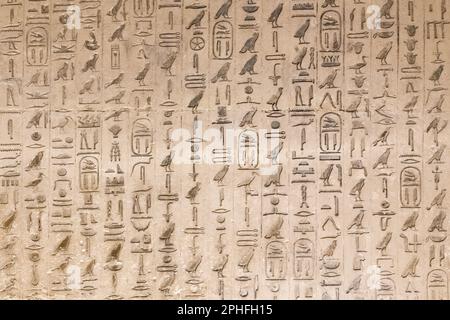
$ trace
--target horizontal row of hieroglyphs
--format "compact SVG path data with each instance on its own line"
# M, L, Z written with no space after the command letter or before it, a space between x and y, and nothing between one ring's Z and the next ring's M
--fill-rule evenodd
M0 0L0 268L0 299L448 299L450 255L447 185L450 181L447 145L449 141L450 27L450 0Z

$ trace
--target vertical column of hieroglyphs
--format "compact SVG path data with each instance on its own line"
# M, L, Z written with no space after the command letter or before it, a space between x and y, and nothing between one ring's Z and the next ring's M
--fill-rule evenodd
M233 263L235 263L232 244L234 231L233 192L234 188L232 174L236 167L233 147L236 122L234 120L231 112L236 102L232 81L234 81L237 52L235 47L234 34L236 1L224 0L210 3L209 17L210 21L209 40L209 103L210 107L209 116L210 132L205 139L213 139L211 147L205 150L205 165L211 166L208 185L212 185L209 192L210 199L208 216L209 238L207 250L211 252L208 270L211 281L208 291L209 298L222 299L228 299L232 297L232 287L234 272Z
M289 237L288 231L290 227L288 212L287 146L288 114L288 93L289 87L284 73L286 69L286 57L289 41L293 40L283 29L284 20L280 19L273 24L276 15L281 15L281 11L284 6L284 2L274 3L262 1L260 10L260 39L261 45L260 59L263 67L260 72L259 80L264 90L261 95L261 112L263 116L260 123L261 171L262 192L261 202L262 235L260 261L261 299L287 299L289 295L289 287L288 276L292 268L288 267Z
M371 52L370 61L364 60L370 64L371 79L370 88L370 102L372 133L370 141L371 149L367 154L370 159L370 178L372 183L367 188L371 197L370 209L372 237L370 247L373 256L371 266L374 266L369 273L375 285L375 294L372 298L382 299L389 298L396 298L398 293L397 287L399 274L397 254L402 243L398 232L398 200L397 181L399 177L397 167L397 152L395 147L397 134L396 125L398 121L399 108L397 104L397 66L398 62L394 55L390 56L391 52L397 52L397 33L398 25L397 2L392 0L386 1L376 1L371 8L367 8L366 23L369 27L371 40Z
M367 157L370 148L369 143L371 130L370 125L369 87L371 70L369 65L365 65L371 57L369 31L371 24L367 22L366 15L370 4L361 2L346 5L344 16L345 57L344 61L345 71L343 98L343 117L344 127L343 136L345 142L343 158L345 164L343 174L346 178L343 184L344 197L349 199L342 203L342 212L346 213L343 217L342 231L344 239L345 249L344 291L342 296L348 299L360 299L366 297L370 289L367 285L371 270L370 255L371 236L369 226L368 212L370 201L370 194L368 190L370 169L370 164Z
M290 186L288 194L289 198L289 205L290 235L291 243L288 250L288 258L289 266L292 270L290 277L290 299L309 299L314 298L318 295L316 277L317 273L316 252L316 218L317 210L316 206L317 194L317 163L318 150L316 140L315 97L315 90L317 63L316 45L317 35L313 30L317 27L317 10L318 2L298 0L291 3L284 3L279 14L275 9L270 19L274 26L281 25L284 21L284 27L290 38L285 40L289 45L284 75L286 80L289 112L289 126L286 131L289 150L288 157L290 163L288 172ZM304 40L300 41L295 36L300 27L309 20L311 31L306 30Z
M105 183L102 198L105 216L103 234L103 254L101 258L104 269L102 280L103 296L109 299L118 299L128 297L129 278L123 275L132 273L132 265L133 261L130 255L130 244L129 227L131 203L128 199L128 193L130 177L129 173L130 137L127 133L129 126L131 93L136 84L133 72L132 53L130 42L133 27L130 20L131 12L131 2L109 0L102 3L103 35L103 63L98 66L103 73L103 77L111 76L112 79L119 77L120 73L125 72L124 84L126 88L109 87L104 90L101 106L103 112L101 125L102 145L102 156L101 176Z
M367 173L365 188L365 193L367 200L361 214L352 216L351 222L347 222L348 232L369 232L365 237L363 233L360 239L366 239L365 245L368 255L362 255L355 261L354 265L360 264L363 272L359 292L364 292L367 299L373 299L377 297L379 290L391 292L390 286L382 288L381 268L378 263L378 251L376 247L379 241L380 219L378 215L381 200L381 182L377 170L373 168L372 158L378 157L380 148L387 145L387 138L392 124L388 118L384 119L388 113L383 113L377 104L371 99L376 91L376 85L372 78L374 67L371 62L373 58L372 35L373 30L380 31L379 5L371 4L364 4L361 9L349 12L349 17L352 21L347 28L355 30L358 25L362 35L367 35L366 40L360 39L348 39L348 50L347 59L357 56L359 61L367 64L360 69L364 74L357 75L355 69L351 72L355 86L359 85L368 90L368 97L363 99L358 109L360 117L365 116L364 127L366 131L365 156L362 164ZM383 273L389 277L390 271ZM353 61L348 67L355 65ZM354 287L349 293L355 292ZM362 60L363 55L366 61ZM388 282L392 281L387 277ZM347 289L351 288L349 284Z
M152 201L154 181L153 176L154 163L153 159L154 103L155 84L159 83L155 77L155 68L157 68L156 28L155 1L132 1L129 14L130 24L128 43L129 48L129 59L134 62L127 67L134 80L130 84L130 115L128 124L123 128L127 137L127 143L123 147L129 149L131 157L128 163L129 188L127 189L130 217L127 221L129 234L130 250L129 260L131 266L128 270L130 277L128 283L130 298L144 299L150 296L153 286L150 281L155 275L151 271L151 267L154 262L151 256L155 236L150 225L153 221L154 213L152 206Z
M318 1L318 18L316 29L318 36L317 42L318 58L317 66L318 72L316 87L317 99L316 107L319 127L317 137L320 149L318 171L319 176L318 201L318 218L317 222L318 236L317 261L319 265L321 293L323 299L340 299L341 295L343 279L343 241L342 230L343 226L342 209L343 198L342 193L344 171L342 165L343 149L343 106L342 97L344 88L342 88L344 68L344 56L343 13L344 1ZM306 20L304 25L300 27L296 35L300 42L305 42L304 35L309 28L311 22ZM360 190L355 191L355 200L360 201Z
M23 83L24 39L23 1L13 1L11 2L2 2L0 9L0 29L1 67L4 72L0 91L2 107L0 114L0 169L1 178L0 195L0 257L1 261L0 272L0 298L23 298L22 288L31 288L29 276L24 276L31 271L30 260L31 249L24 249L30 244L29 237L22 240L22 236L28 234L25 225L26 218L20 215L20 202L22 198L20 191L23 186L21 166L23 145L22 140L22 122L23 104L21 92L23 92Z
M49 96L51 101L48 130L50 138L49 161L49 169L45 174L49 180L49 190L47 194L49 203L49 242L47 262L50 268L49 295L58 298L76 298L78 295L80 271L78 267L78 261L75 257L79 235L75 224L78 220L75 215L74 207L75 167L75 130L74 109L76 109L76 96L69 93L76 92L77 88L74 77L68 78L64 82L55 75L54 65L65 64L74 65L77 51L77 37L79 26L79 12L78 7L73 1L65 3L58 1L52 1L50 8L50 23L52 34L49 40L51 55L51 67L47 77L50 85ZM38 84L40 75L37 74L34 79ZM35 180L34 185L39 186L42 182Z
M205 146L202 134L208 122L208 114L210 107L208 103L209 87L206 79L209 72L209 2L205 0L197 1L183 1L183 71L182 75L183 81L182 127L189 143L184 150L183 159L182 194L181 201L184 213L180 218L184 232L183 236L184 250L182 251L183 271L180 275L183 283L182 296L186 298L194 299L205 296L208 285L206 275L212 271L208 270L205 229L209 217L207 197L208 183L207 171L202 170L203 151Z
M154 293L156 298L163 299L171 299L179 297L179 291L178 284L181 283L179 275L182 238L181 224L179 218L184 212L179 203L181 188L180 155L176 153L177 148L181 143L178 133L181 126L180 110L182 109L182 83L181 79L183 60L181 37L182 31L182 8L180 0L162 0L158 2L157 13L157 26L156 33L158 66L155 73L161 88L154 93L155 101L154 105L157 110L155 114L155 125L158 129L155 133L155 173L154 190L156 198L154 219L156 227L154 240L156 275L156 280Z
M48 296L48 272L59 272L61 280L68 265L67 260L54 265L48 264L48 258L51 252L48 248L49 196L48 191L50 187L48 174L50 161L49 122L50 72L50 46L51 42L50 21L50 9L48 1L35 2L25 1L24 6L25 25L24 30L26 43L24 65L23 91L19 91L17 87L9 86L7 97L7 106L17 107L18 94L23 94L24 111L23 116L22 137L24 146L23 153L23 195L21 201L21 209L25 219L21 222L26 224L26 239L24 238L24 248L27 259L23 261L25 283L23 288L25 296Z
M261 150L261 133L257 125L261 122L263 104L261 82L263 44L260 39L261 31L261 1L253 1L241 0L236 3L236 22L234 29L237 61L235 71L236 112L234 118L239 124L240 129L236 141L236 157L237 167L234 173L234 184L235 238L236 246L234 250L237 259L232 267L237 269L234 276L234 286L233 299L258 299L260 291L260 279L262 267L261 240L263 233L262 227L261 194L259 171L262 167L260 159L264 156Z
M236 62L234 70L233 92L235 92L235 109L232 117L240 129L234 134L234 160L233 173L234 223L235 232L233 233L235 245L233 249L234 254L230 263L234 271L232 286L232 299L255 299L258 294L259 285L258 272L258 252L259 240L262 232L260 226L260 206L257 184L257 171L260 167L259 133L257 127L260 114L258 110L261 103L257 101L259 84L254 78L260 65L257 63L260 44L259 38L260 34L254 13L259 10L259 4L249 1L237 1L234 12L235 16L235 23L233 27L235 54Z
M77 87L71 91L64 89L62 93L67 101L73 100L75 111L73 118L76 128L75 146L76 158L76 178L72 181L73 187L77 192L76 203L76 219L80 242L76 248L79 258L78 262L80 280L79 287L81 297L85 299L100 298L100 275L104 273L102 265L103 254L102 245L102 223L105 217L102 204L101 175L101 119L99 107L102 99L103 85L101 65L103 48L102 43L102 30L101 1L79 0L79 9L80 27L77 31L76 54L75 62L70 61L57 61L53 70L53 84L61 83L62 88L66 88L71 81L75 81Z
M424 202L422 198L423 178L422 168L423 164L423 108L425 104L423 98L423 76L424 46L418 45L418 41L423 41L424 32L423 25L423 15L424 4L410 1L399 1L399 31L398 66L399 70L398 77L399 107L402 108L399 113L398 149L399 155L397 165L400 173L399 182L398 196L396 201L400 202L398 231L401 242L398 253L399 259L404 262L400 267L402 272L399 284L399 294L402 299L414 299L423 298L425 291L425 284L422 278L426 268L426 253L422 238L425 233L422 216L424 212L421 208ZM387 53L387 64L395 58L395 52Z
M424 58L424 79L425 83L423 93L424 108L423 117L425 131L423 136L424 146L423 179L424 183L421 227L425 232L423 241L425 249L424 264L426 264L422 281L426 283L426 291L423 298L434 300L449 299L448 287L449 249L447 232L450 220L446 217L448 205L447 188L449 181L448 174L449 166L447 161L448 149L444 138L448 132L447 124L449 120L448 109L448 90L449 76L447 64L450 58L449 49L449 17L448 2L435 0L426 2L423 9L425 15L423 25L419 26L424 28L423 47L427 49ZM410 272L414 274L414 269Z

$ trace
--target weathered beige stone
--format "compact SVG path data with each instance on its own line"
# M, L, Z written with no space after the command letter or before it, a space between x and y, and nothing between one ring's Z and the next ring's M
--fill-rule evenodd
M0 5L0 65L3 70L0 91L0 298L8 299L448 299L449 254L446 186L449 182L448 147L450 31L448 1L375 0L371 1L317 0L145 0L51 0L7 0Z

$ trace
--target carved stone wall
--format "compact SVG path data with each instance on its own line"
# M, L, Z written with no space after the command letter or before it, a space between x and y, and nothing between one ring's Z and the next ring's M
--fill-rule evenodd
M448 0L272 0L0 0L0 244L0 299L449 299L448 187L450 166L448 162L450 59L450 4Z

